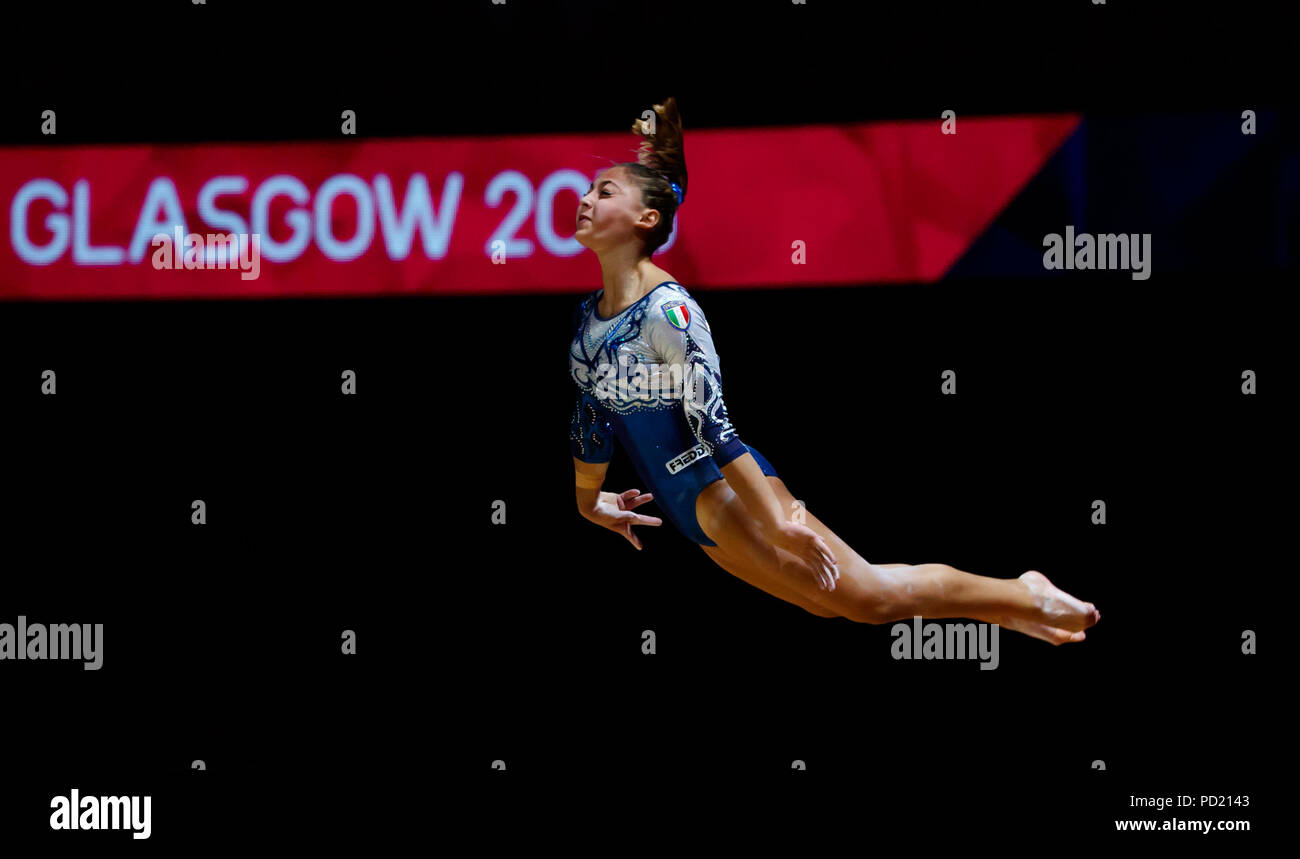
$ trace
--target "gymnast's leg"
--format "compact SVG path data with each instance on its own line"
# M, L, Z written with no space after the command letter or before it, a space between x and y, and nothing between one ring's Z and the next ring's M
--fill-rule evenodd
M796 605L817 616L830 618L842 616L835 610L812 600L788 588L776 581L769 571L739 563L716 546L701 546L705 553L716 563L725 570L740 579L778 598ZM910 566L905 564L880 564L875 566L892 568Z
M962 617L1001 625L1057 644L1084 639L1082 631L1100 619L1095 607L1057 589L1042 574L1032 570L1015 579L999 579L973 575L944 564L897 565L869 564L805 508L802 512L804 524L820 534L838 560L841 577L834 592L821 590L804 560L767 543L741 501L723 479L707 486L697 499L696 512L702 529L715 542L734 569L723 566L743 579L769 582L774 588L762 588L784 599L775 589L789 590L804 600L854 621L878 624L920 616L929 618ZM778 476L767 477L786 511L795 510L793 497Z
M725 570L740 579L778 598L798 606L815 615L822 617L840 617L839 613L832 609L781 584L767 571L752 565L741 565L718 546L700 546L712 560Z

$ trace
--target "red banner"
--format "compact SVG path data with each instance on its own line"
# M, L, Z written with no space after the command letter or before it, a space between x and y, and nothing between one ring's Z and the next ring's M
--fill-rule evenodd
M4 242L0 257L0 299L175 298L408 295L587 291L601 282L597 258L573 239L576 204L596 174L613 161L635 160L636 136L623 133L313 142L0 148L0 199L4 204ZM961 119L957 134L943 135L938 121L687 131L689 197L680 209L672 239L655 260L688 286L747 287L934 281L945 272L1078 124L1076 116Z

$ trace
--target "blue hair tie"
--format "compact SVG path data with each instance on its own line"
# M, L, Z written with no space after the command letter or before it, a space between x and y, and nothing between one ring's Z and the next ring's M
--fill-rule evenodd
M680 187L677 183L670 180L669 183L675 195L678 204L680 205L683 200L683 195Z

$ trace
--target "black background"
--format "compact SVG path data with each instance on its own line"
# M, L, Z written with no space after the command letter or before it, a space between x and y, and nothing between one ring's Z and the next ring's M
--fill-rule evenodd
M572 506L565 354L573 305L601 279L596 260L571 295L487 298L0 304L4 620L105 623L105 664L5 662L0 682L5 744L0 822L6 838L81 848L182 849L248 844L428 843L468 834L487 848L507 840L613 849L705 820L720 844L787 830L814 846L833 836L866 849L887 839L1048 837L1237 845L1258 839L1280 797L1268 789L1279 694L1279 589L1289 570L1280 551L1284 292L1295 274L1252 265L1134 280L1102 273L850 288L720 291L689 283L716 332L731 419L812 511L872 562L939 562L1002 578L1036 568L1104 612L1085 643L1057 648L1006 632L996 672L967 663L893 661L889 628L814 617L726 575L670 526L640 530L645 552L581 520ZM675 94L689 129L973 113L1223 111L1285 107L1277 27L1246 19L1249 5L1139 19L1126 4L893 9L823 4L525 4L420 8L161 4L33 14L7 32L4 142L34 144L166 140L334 139L340 108L357 109L362 136L621 130L649 104ZM1250 794L1253 833L1114 835L1132 794ZM150 793L154 837L49 831L49 798L77 786L84 794ZM620 451L605 488L639 485ZM37 116L58 109L59 143L40 138ZM57 367L59 397L40 397L35 378ZM338 396L342 370L358 372L360 396ZM207 500L208 525L189 525L191 499ZM339 654L340 630L357 630L358 655ZM958 372L958 397L939 395L942 370ZM1259 655L1240 654L1242 630L1260 634ZM1242 370L1259 374L1259 396L1240 394ZM643 629L656 630L658 654L639 652ZM1106 526L1089 521L1096 498L1108 502ZM507 525L490 524L496 499L507 502Z

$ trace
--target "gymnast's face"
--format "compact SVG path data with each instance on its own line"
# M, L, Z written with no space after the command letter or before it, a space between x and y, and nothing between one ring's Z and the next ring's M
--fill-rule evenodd
M602 171L580 200L576 216L575 239L586 248L599 252L638 239L656 225L660 216L659 210L644 207L639 186L624 167L612 167Z

